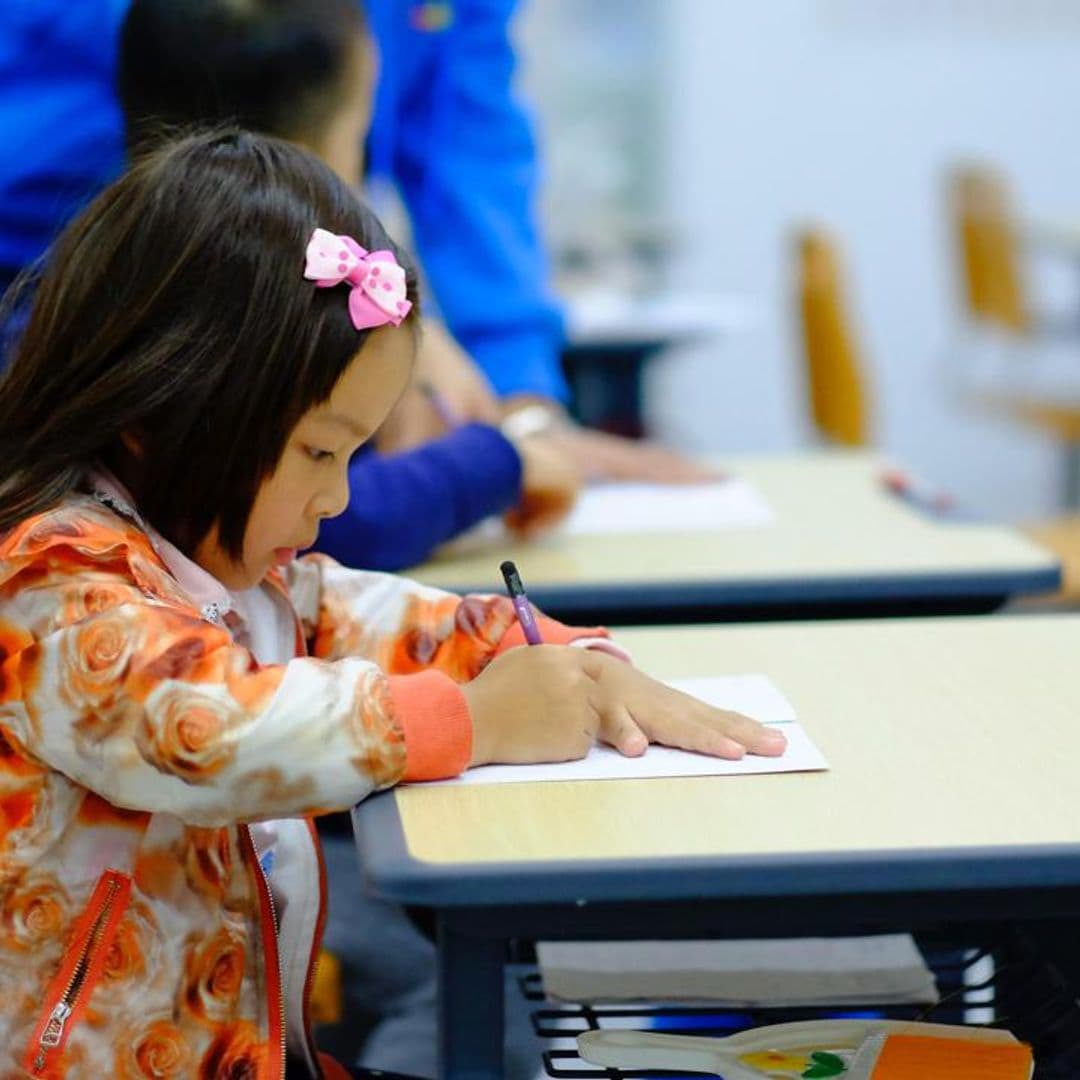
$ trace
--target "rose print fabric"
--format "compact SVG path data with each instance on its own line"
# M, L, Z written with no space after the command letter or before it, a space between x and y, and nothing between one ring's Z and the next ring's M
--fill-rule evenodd
M513 608L501 597L453 597L394 577L346 570L320 556L301 559L270 585L286 592L297 614L298 657L285 665L260 666L225 627L200 616L139 526L87 495L78 495L0 538L0 1077L279 1077L285 1050L284 1015L300 1015L322 917L308 919L307 973L296 972L297 943L278 942L278 918L246 823L348 807L418 768L428 775L458 771L467 761L470 722L456 683L471 678L515 638ZM309 875L284 902L319 909L317 874ZM545 620L550 640L567 641L576 633ZM424 743L436 733L451 749L436 755ZM277 958L279 947L289 959L284 991ZM292 1050L313 1061L310 1045Z

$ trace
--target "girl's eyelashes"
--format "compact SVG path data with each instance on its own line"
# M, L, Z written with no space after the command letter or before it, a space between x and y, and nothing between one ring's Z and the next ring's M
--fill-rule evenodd
M309 457L314 461L318 463L332 461L336 456L334 452L325 450L310 446L306 446L305 449Z

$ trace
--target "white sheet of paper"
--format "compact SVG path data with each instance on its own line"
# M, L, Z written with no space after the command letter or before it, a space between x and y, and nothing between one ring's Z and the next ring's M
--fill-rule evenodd
M767 724L781 727L788 741L785 753L779 757L747 756L737 762L653 744L640 758L625 757L610 747L596 745L584 759L562 763L525 765L491 765L474 768L453 779L434 782L444 784L478 784L648 778L686 776L735 775L826 770L828 762L796 720L794 709L777 687L763 674L694 678L671 681L669 685L718 707L735 710Z
M776 516L757 488L744 479L734 476L715 483L684 485L671 485L627 483L608 484L587 488L559 531L567 535L586 535L624 533L706 532L725 529L758 528L773 524Z

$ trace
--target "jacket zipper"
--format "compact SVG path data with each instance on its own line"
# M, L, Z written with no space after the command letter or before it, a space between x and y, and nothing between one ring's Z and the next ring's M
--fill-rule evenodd
M263 923L263 939L268 965L272 967L277 986L277 992L280 1077L285 1078L286 1056L287 1052L286 1039L286 1025L283 980L277 946L277 937L279 930L278 915L269 882L260 862L258 851L248 826L244 825L242 830L247 842L259 882L260 899L269 915L271 924L271 933L268 937L265 931L265 919Z
M98 911L86 935L73 968L62 993L50 1012L37 1040L37 1050L32 1063L32 1070L36 1073L41 1073L48 1063L49 1055L62 1047L65 1041L65 1027L77 1004L106 928L110 922L116 898L121 889L122 877L114 872L106 871L109 875L104 887L105 891Z
M313 990L315 969L326 922L326 877L325 864L314 821L308 817L307 822L314 847L318 866L319 888L319 914L302 993L302 1016L305 1038L310 1057L314 1064L317 1077L321 1079L324 1075L311 1031L310 1012L310 1001ZM309 654L302 623L291 602L289 591L278 571L274 570L269 574L267 579L273 588L288 601L293 620L296 655L303 658ZM285 1052L285 1018L284 991L279 964L279 991L282 1034L283 1056ZM264 875L264 882L275 924L277 926L276 912L269 884ZM260 875L262 868L259 862Z
M302 1021L310 1058L314 1063L317 1077L321 1079L324 1075L312 1033L310 1014L310 1005L314 984L314 977L324 933L327 913L327 888L325 863L316 826L313 818L307 817L306 822L311 838L317 862L319 893L319 912L311 947L302 995ZM297 656L306 657L309 653L301 621L290 601L290 609L293 613L294 629ZM288 590L272 574L270 581L289 600Z
M310 1002L313 990L315 972L325 929L327 911L326 894L327 889L325 863L314 819L308 818L306 821L314 848L318 870L319 898L319 912L312 942L303 991L303 1023L306 1040L319 1077L324 1075L311 1031L310 1010Z

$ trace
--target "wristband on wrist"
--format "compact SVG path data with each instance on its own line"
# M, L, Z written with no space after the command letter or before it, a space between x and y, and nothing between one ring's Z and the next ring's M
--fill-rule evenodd
M536 403L527 405L509 414L500 424L500 429L505 436L513 441L541 434L546 434L562 425L562 416L559 410L544 404Z

